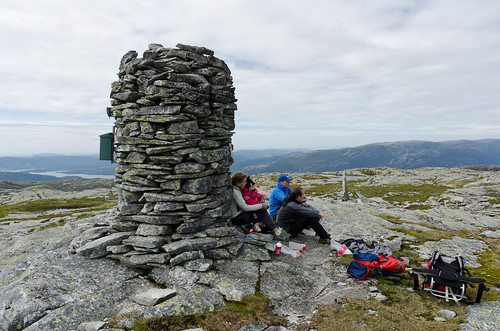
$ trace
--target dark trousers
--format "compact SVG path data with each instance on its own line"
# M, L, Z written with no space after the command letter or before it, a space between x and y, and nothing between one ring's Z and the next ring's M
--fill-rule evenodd
M319 222L319 220L314 218L301 218L289 226L290 227L285 229L292 237L296 236L302 232L302 231L310 226L316 233L321 239L325 239L330 238L330 236Z
M257 210L259 211L249 212L243 211L235 217L231 219L231 222L236 225L252 225L256 223L260 222L267 228L271 230L277 227L276 223L272 219L268 212L265 210Z

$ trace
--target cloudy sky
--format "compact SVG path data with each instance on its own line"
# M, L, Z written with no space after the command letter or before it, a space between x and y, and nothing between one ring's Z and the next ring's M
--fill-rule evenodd
M299 148L320 149L357 146L377 142L405 140L442 140L500 138L500 0L371 1L306 0L190 0L94 0L77 1L67 0L0 0L0 156L13 156L43 153L79 154L98 154L99 135L110 131L114 119L108 119L105 109L110 105L110 85L117 77L119 61L126 52L133 49L142 54L151 42L172 48L178 43L207 47L228 64L232 72L237 99L236 132L232 139L235 149Z

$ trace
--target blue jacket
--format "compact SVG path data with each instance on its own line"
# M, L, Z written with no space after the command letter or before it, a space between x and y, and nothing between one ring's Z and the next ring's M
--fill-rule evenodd
M272 191L269 198L269 212L272 218L273 217L278 213L278 212L282 205L283 200L288 196L291 191L291 188L286 188L281 184L278 182L276 186Z

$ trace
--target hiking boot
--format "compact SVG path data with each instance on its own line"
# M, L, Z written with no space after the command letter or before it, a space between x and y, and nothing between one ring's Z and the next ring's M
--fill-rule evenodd
M274 238L275 240L284 241L289 241L290 236L291 235L284 230L285 229L280 229L276 234L275 232Z
M331 243L331 239L329 238L325 238L323 239L319 239L319 243L322 244L329 244Z
M245 234L249 234L251 231L249 230L253 227L250 225L251 226L247 225L242 225L240 226L243 231Z

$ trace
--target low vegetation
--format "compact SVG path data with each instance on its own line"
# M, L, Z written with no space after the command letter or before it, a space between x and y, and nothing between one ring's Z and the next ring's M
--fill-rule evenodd
M255 321L266 323L268 325L279 325L286 326L286 320L275 315L272 310L269 300L261 294L245 297L240 301L230 301L223 307L211 312L197 315L165 317L159 317L141 320L137 320L132 329L136 331L172 331L183 330L191 328L201 328L206 331L217 331L221 330L234 331L238 330L243 326Z
M21 221L26 219L26 217L22 217L16 218L16 214L22 216L33 214L33 217L29 217L30 220L34 220L45 219L49 217L61 217L71 215L77 212L80 213L87 213L95 211L108 209L117 205L117 198L115 194L111 193L105 198L100 197L96 198L86 197L70 199L43 199L27 201L13 204L0 205L0 222L5 221ZM2 220L1 218L5 218L8 214L10 218ZM82 218L79 214L77 217Z
M457 313L456 317L445 323L435 321L434 317L440 316L436 313L442 309L446 309L441 302L421 291L411 291L413 280L408 278L404 278L399 283L380 279L376 282L379 291L389 299L381 302L375 299L365 300L357 300L350 298L344 298L339 305L319 306L318 312L309 325L298 328L298 330L307 330L314 328L321 330L331 330L332 321L335 321L335 330L356 330L362 328L369 330L456 330L460 328L460 324L465 322L465 305L456 306L452 309Z
M422 184L418 185L404 184L376 185L364 185L352 184L351 189L353 191L359 191L364 196L368 198L375 197L380 197L386 201L392 203L402 204L407 203L425 202L432 196L438 196L450 189L450 186L430 184Z

